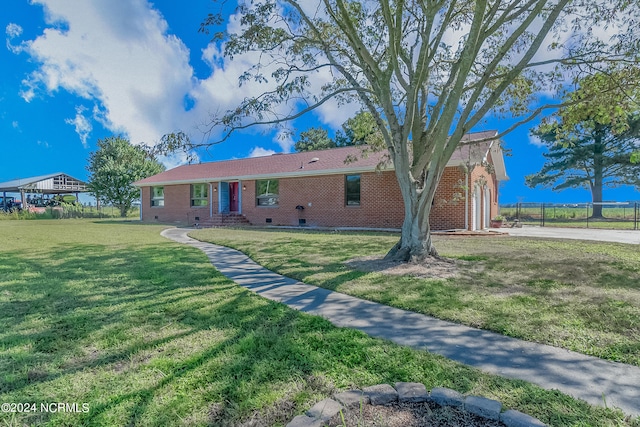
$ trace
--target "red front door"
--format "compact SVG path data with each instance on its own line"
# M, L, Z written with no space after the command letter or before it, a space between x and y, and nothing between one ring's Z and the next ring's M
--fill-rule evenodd
M237 182L230 182L229 185L229 208L230 212L238 212L239 208L238 201L238 191L239 183Z

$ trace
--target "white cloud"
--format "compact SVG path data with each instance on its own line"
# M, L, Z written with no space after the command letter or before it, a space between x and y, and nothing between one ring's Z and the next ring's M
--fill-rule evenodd
M19 127L19 122L17 121L12 121L12 126L14 129L18 129Z
M188 62L189 52L185 45L176 37L166 34L167 22L144 0L137 0L126 2L109 2L34 0L43 5L48 26L40 36L26 44L24 49L41 65L25 79L22 95L27 102L43 91L51 94L61 89L98 104L92 117L114 132L124 132L133 143L158 141L163 134L185 127L186 117L182 100L192 89L193 70Z
M180 130L190 133L213 112L234 108L246 97L255 96L267 90L269 86L250 81L238 88L238 79L255 61L254 54L238 55L232 62L224 58L220 49L213 44L203 51L202 59L211 66L212 72L208 78L198 80L189 62L189 50L181 40L167 33L167 21L145 0L134 0L127 2L110 2L34 0L44 6L47 26L40 36L20 46L39 64L38 68L24 79L21 95L27 102L43 94L55 95L55 91L64 90L96 104L91 115L85 110L81 116L85 119L92 119L115 133L123 133L134 143L154 144L166 133ZM193 108L185 111L184 97L194 100ZM292 141L281 141L283 151L290 151ZM77 115L73 124L80 123ZM233 16L229 25L235 25ZM11 34L18 31L12 27Z
M8 38L12 39L21 35L23 31L22 27L20 25L13 23L9 23L6 27L5 31Z
M340 105L337 100L330 100L317 108L316 113L321 121L334 129L340 129L342 124L348 119L355 116L362 108L362 106L358 101Z
M290 153L292 150L295 143L292 138L293 133L291 129L285 129L278 130L278 132L274 138L273 141L278 144L284 153Z
M91 122L85 117L84 113L87 109L83 106L76 106L76 116L72 119L66 119L65 122L66 123L74 126L76 132L80 138L80 139L84 147L88 147L87 141L93 128Z
M246 98L257 96L274 88L276 83L270 74L282 65L277 61L270 63L266 59L261 71L270 82L260 83L252 80L243 82L242 87L238 88L238 80L240 76L256 64L256 52L251 52L235 55L232 61L223 57L222 48L212 44L202 51L202 59L212 67L212 73L210 77L200 82L196 91L199 101L204 104L215 105L221 113L236 108L239 103ZM347 118L354 116L361 108L360 104L356 102L340 106L336 100L329 100L313 112L324 123L335 129L339 128ZM309 90L314 93L320 93L323 86L333 81L334 76L329 68L322 68L313 74L310 79L311 86ZM227 31L233 33L241 31L240 15L231 15L228 20ZM274 140L286 152L290 152L294 143L291 139L281 139L282 132L278 132ZM281 116L291 112L299 107L293 103L276 106L277 113ZM318 9L317 0L298 2L308 11L314 11ZM273 126L260 126L262 130L272 131Z
M195 163L199 162L199 158L197 157L189 159L185 153L181 152L177 152L168 156L162 156L157 160L164 165L168 169L172 169L181 165L183 165L191 161L191 163Z
M251 81L238 88L238 78L256 62L255 53L237 54L232 62L224 57L219 46L212 44L202 51L202 60L211 67L211 73L206 79L197 79L189 62L189 49L181 40L167 33L168 24L149 0L132 0L125 2L54 0L31 0L43 6L47 26L39 37L14 45L10 41L22 35L22 26L11 22L5 29L8 47L13 53L27 52L39 67L24 79L21 95L28 102L37 96L62 90L76 95L96 105L92 111L85 111L70 120L85 143L90 131L81 120L95 121L115 133L123 133L134 143L145 142L151 145L166 133L181 130L189 133L212 112L224 112L235 107L244 99L268 91L271 86ZM358 102L342 106L331 100L315 111L321 121L335 129L360 109ZM316 92L333 78L327 68L313 75L311 89ZM300 5L311 14L323 13L316 0L301 0ZM446 33L446 40L455 46L464 32L464 28ZM231 15L226 29L232 32L240 30L240 15ZM291 151L293 144L292 138L274 139L285 153ZM535 59L544 60L558 53L542 49ZM194 100L193 108L185 111L185 98ZM269 76L275 65L265 67L265 75ZM571 36L568 31L559 42ZM614 29L599 34L604 37ZM282 105L283 112L292 106ZM273 131L265 126L259 130Z
M202 51L202 60L211 67L211 73L207 78L197 79L189 62L189 49L180 39L167 33L169 25L148 0L133 0L126 2L32 0L44 7L46 27L38 37L11 46L14 53L25 52L39 66L23 80L21 94L25 101L30 102L36 97L47 95L54 96L59 91L66 91L94 104L93 110L84 109L66 122L74 125L82 143L86 144L95 121L114 133L126 135L133 143L155 144L166 133L180 130L190 133L212 113L234 109L244 98L256 96L273 87L274 82L266 84L251 81L238 88L238 78L256 62L255 53L235 55L233 62L224 57L220 47L212 44ZM321 120L334 127L339 127L351 112L351 107L339 107L333 103L328 103L316 111ZM291 152L294 142L278 131L275 140L284 152ZM22 34L22 28L16 24L9 24L6 29L8 40ZM332 79L326 70L314 77L314 88ZM239 28L239 16L232 15L227 26L232 31ZM193 99L194 105L186 112L185 98ZM265 68L265 75L270 76L276 64ZM272 133L272 127L264 126L257 130ZM287 112L291 105L281 105L281 112ZM353 104L353 114L360 108Z
M269 156L274 154L277 153L273 150L267 149L260 147L254 147L251 151L249 155L250 158L257 157Z
M5 32L7 37L6 42L7 49L13 53L18 54L23 50L24 45L13 45L12 42L13 39L20 36L23 32L23 28L19 25L14 23L10 23L5 27Z
M546 147L546 144L536 135L529 134L529 143L537 147L541 148Z

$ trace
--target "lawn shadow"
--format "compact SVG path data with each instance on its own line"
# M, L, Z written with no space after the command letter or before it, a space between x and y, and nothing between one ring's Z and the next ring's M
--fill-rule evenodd
M29 347L30 351L5 360L3 370L9 374L2 377L0 388L2 392L16 391L33 383L29 367L56 363L82 355L92 341L106 340L106 335L123 334L130 327L160 328L179 315L153 316L155 310L176 305L185 300L194 300L212 291L212 284L224 283L225 279L219 276L211 280L212 269L199 269L191 272L191 278L204 285L187 287L184 282L170 280L180 274L161 260L171 258L186 262L192 253L189 249L177 247L159 247L120 251L116 254L100 245L77 244L72 247L56 247L45 257L41 254L5 251L3 257L14 269L3 277L13 277L10 282L1 286L4 298L0 299L0 322L6 332L0 336L0 348L16 348ZM86 364L76 364L75 371L110 363L127 356L133 349L125 346L117 351L111 351L107 348L102 356L90 358ZM64 368L51 374L40 373L37 377L38 381L49 381L72 372ZM148 346L158 345L163 340L152 340ZM196 310L204 306L204 301L191 307ZM11 375L17 371L24 375Z
M127 418L122 425L134 425L149 414L157 412L155 400L194 376L209 377L211 390L202 397L218 408L210 414L212 424L249 417L261 417L283 423L292 418L304 396L316 393L327 394L331 386L314 376L315 372L336 368L340 362L325 359L326 341L317 337L335 330L328 322L298 313L280 304L267 301L223 278L193 249L168 242L164 245L147 245L114 251L102 245L81 244L54 247L49 251L34 253L10 251L4 253L9 264L12 281L0 285L5 298L0 299L0 322L5 328L0 337L0 349L17 349L1 362L0 395L40 401L57 400L91 401L91 412L79 415L73 420L86 425L102 424L114 413L125 409ZM64 395L78 386L60 385L77 375L108 376L124 390L101 388L100 381L89 387L86 396ZM268 401L275 387L290 388L277 403L278 411L258 410L263 403L246 404L259 395ZM164 372L154 384L131 384L129 379L154 369ZM63 414L24 414L23 422L42 425ZM213 331L222 330L220 337L208 343L190 344ZM188 356L168 358L166 348L185 347ZM353 350L363 353L368 346L358 345ZM23 275L25 267L34 274ZM208 368L215 361L216 369Z

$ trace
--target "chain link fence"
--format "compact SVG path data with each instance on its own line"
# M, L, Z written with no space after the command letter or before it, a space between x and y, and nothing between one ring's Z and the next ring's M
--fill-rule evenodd
M640 230L640 202L604 202L600 203L527 203L505 204L500 206L500 212L508 226L521 224L551 227L578 227L595 228Z

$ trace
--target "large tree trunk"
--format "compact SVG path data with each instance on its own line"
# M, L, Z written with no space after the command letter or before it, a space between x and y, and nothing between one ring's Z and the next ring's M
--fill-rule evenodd
M602 195L603 191L602 184L601 182L599 183L594 183L591 189L593 203L592 218L603 218L603 208L601 203L602 201Z
M440 173L436 172L431 177L427 171L423 182L417 182L412 179L409 171L404 169L398 161L396 165L396 175L404 201L405 215L401 231L401 237L398 243L389 251L385 257L387 259L404 262L420 262L429 257L438 257L438 253L433 245L429 220L432 204Z
M603 218L602 210L603 190L604 158L604 145L602 141L603 139L604 130L601 125L597 125L594 131L594 172L593 181L591 185L593 208L592 218Z
M428 257L438 257L438 253L432 243L431 232L428 221L419 221L419 215L417 216L405 217L400 240L392 248L384 258L387 259L404 262L419 262Z

